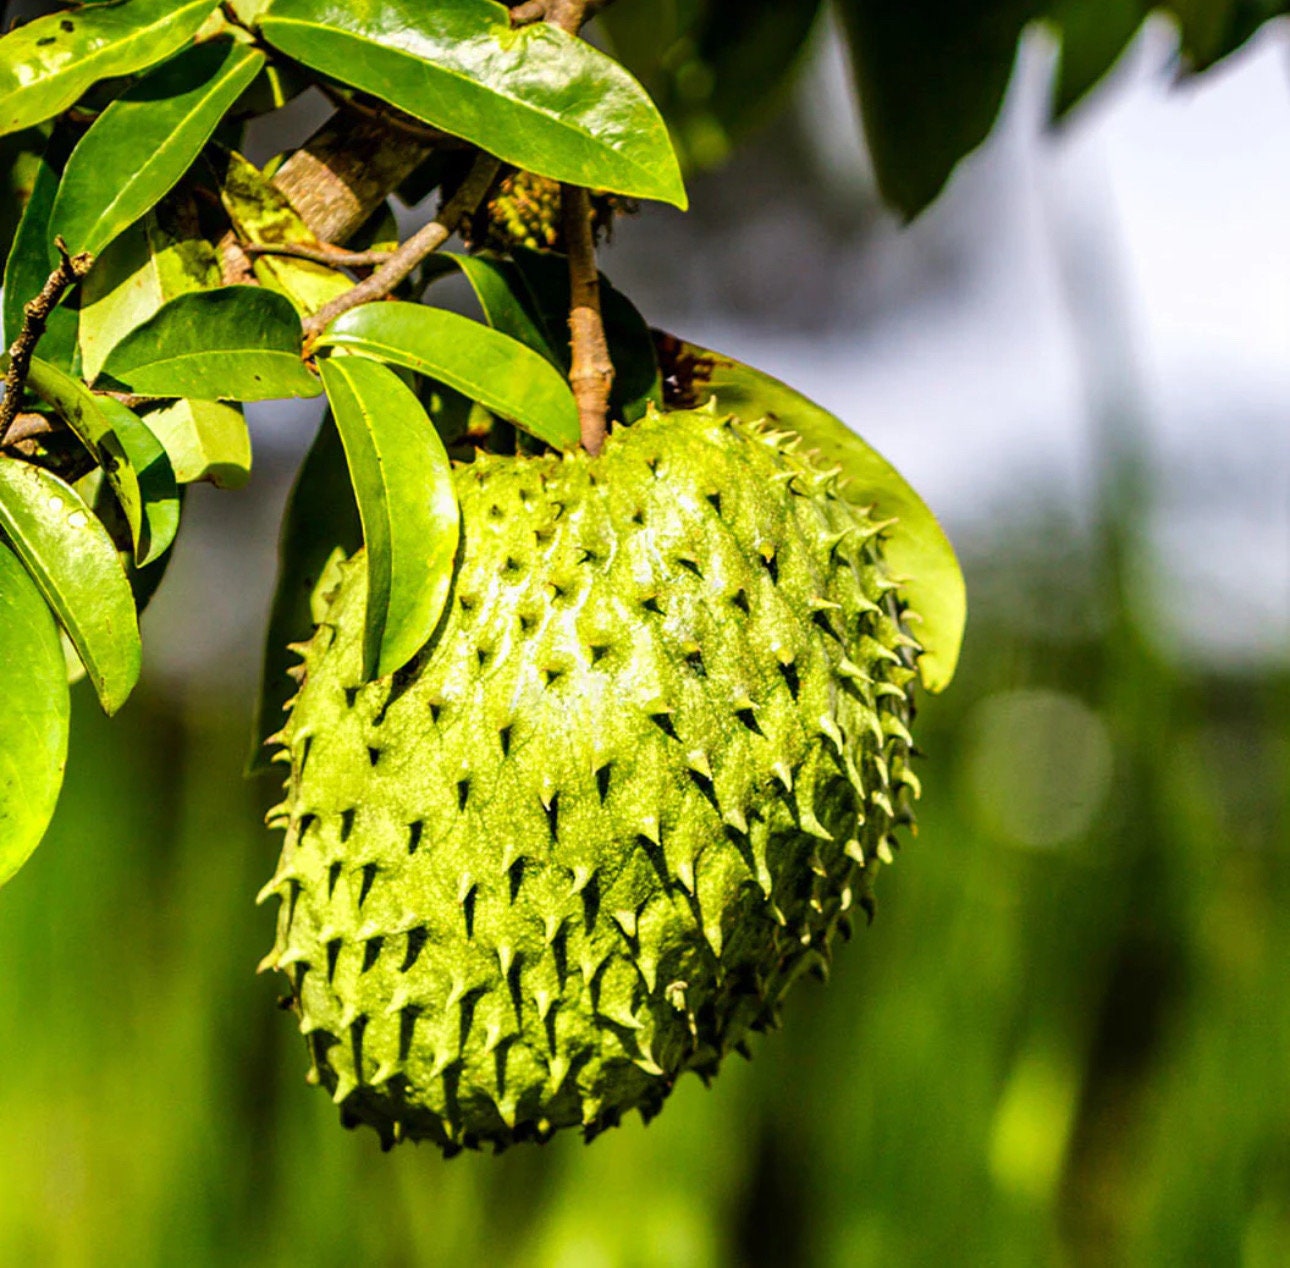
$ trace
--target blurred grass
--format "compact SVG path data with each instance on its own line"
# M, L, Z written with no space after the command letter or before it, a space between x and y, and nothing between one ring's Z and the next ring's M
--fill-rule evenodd
M1120 599L1113 554L1047 525L1015 523L968 560L976 603L964 667L952 692L923 706L921 832L879 880L879 920L838 951L830 985L800 985L781 1032L758 1043L752 1064L734 1059L709 1091L689 1078L648 1130L635 1122L585 1147L577 1138L449 1162L409 1146L382 1156L373 1137L341 1131L329 1100L304 1084L304 1047L255 964L271 941L272 911L251 906L278 848L259 820L272 791L240 779L247 702L141 698L110 724L79 691L70 778L53 834L0 903L0 1265L382 1265L471 1263L556 1265L1285 1264L1290 1249L1290 685L1285 674L1182 670L1157 651L1144 616Z

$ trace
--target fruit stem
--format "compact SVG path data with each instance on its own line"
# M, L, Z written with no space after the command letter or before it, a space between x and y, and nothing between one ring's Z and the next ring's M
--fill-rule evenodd
M569 377L579 411L582 446L593 455L599 453L606 433L609 403L615 372L608 348L601 308L599 281L592 227L592 212L589 192L584 188L566 185L563 189L564 234L568 250L570 293L571 368Z

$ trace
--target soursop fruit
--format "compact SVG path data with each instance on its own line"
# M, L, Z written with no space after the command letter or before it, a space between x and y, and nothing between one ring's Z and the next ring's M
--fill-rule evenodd
M908 726L917 646L905 630L898 587L882 563L883 524L839 495L838 478L798 452L796 438L705 411L656 414L611 434L600 455L480 456L455 468L463 537L449 605L431 642L407 668L384 680L361 683L366 570L361 553L343 565L316 635L302 648L301 687L281 738L290 765L282 861L264 893L281 896L276 944L266 963L286 972L317 1080L331 1092L347 1124L370 1123L386 1141L431 1139L446 1150L544 1138L569 1125L592 1136L632 1109L651 1117L685 1070L709 1077L727 1052L774 1023L785 992L802 971L827 965L831 936L870 904L870 882L915 791Z

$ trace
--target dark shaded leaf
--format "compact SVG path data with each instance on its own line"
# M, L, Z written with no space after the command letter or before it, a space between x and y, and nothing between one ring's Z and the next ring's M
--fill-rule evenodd
M49 234L50 217L64 164L72 144L71 134L63 128L55 128L38 166L27 205L19 223L4 274L4 349L10 347L22 328L24 305L39 294L59 260ZM65 300L50 316L39 348L44 359L65 368L71 369L76 352L77 314Z
M343 445L362 524L368 580L363 677L384 677L402 667L430 638L440 618L450 590L459 536L459 513L450 464L439 435L414 394L392 370L362 356L336 355L322 358L320 368Z
M28 380L30 388L55 409L86 446L112 486L129 525L138 563L142 566L164 551L173 539L178 524L178 503L173 470L162 446L137 416L117 401L94 395L82 382L38 358L32 359Z
M0 133L15 131L51 118L73 105L83 92L100 79L132 74L161 62L187 44L216 6L209 0L119 0L37 18L0 39Z
M300 659L288 646L307 640L313 632L315 591L332 559L351 556L362 544L363 535L341 440L330 414L323 421L289 495L280 530L278 575L265 644L261 688L254 724L249 771L267 770L272 758L266 744L283 724L285 707L298 688L288 672Z
M725 159L736 142L782 110L824 4L822 0L704 0L633 0L609 6L600 18L620 59L644 83L663 113L689 169L710 167Z
M102 372L135 393L158 396L247 401L320 395L321 385L302 363L299 319L292 305L284 297L254 286L233 286L179 296L165 304L150 320L133 330L111 350Z
M51 233L63 236L71 252L100 253L120 232L140 218L174 187L197 157L219 123L264 63L264 55L227 38L190 48L146 76L108 106L77 145L67 163L51 217Z
M650 403L661 406L663 398L661 377L650 329L634 305L601 274L600 291L603 317L615 378L610 400L611 417L631 423L644 415ZM542 324L549 345L556 350L561 368L567 373L571 357L568 327L570 295L567 258L562 255L517 248L512 252L517 270L525 285L530 311Z
M46 132L41 129L30 129L0 138L0 250L0 271L7 262L17 228L34 188L48 140Z
M403 367L450 386L557 448L577 445L579 434L577 407L567 381L547 360L517 341L475 321L444 310L411 303L392 302L364 305L337 318L318 339L318 346L342 348Z
M58 628L41 593L11 550L0 540L0 887L15 875L43 838L57 803L66 763L70 708L66 666Z
M114 545L104 526L74 490L53 474L22 462L0 456L0 526L74 645L107 713L114 714L129 696L138 678L141 664L141 649L134 599Z
M487 0L440 0L430 7L415 0L274 0L259 25L267 41L314 69L373 94L436 127L462 137L514 165L553 179L686 206L685 191L667 130L649 96L628 71L589 44L541 21L514 32L505 7Z
M884 557L901 581L901 593L919 622L913 630L924 650L919 660L920 677L928 691L939 692L951 682L957 663L966 619L966 590L954 549L926 504L890 463L834 416L780 381L722 355L656 332L660 350L677 405L696 406L715 395L719 407L752 422L767 419L802 436L807 449L818 450L823 465L840 467L847 480L842 495L857 505L873 506L880 517L897 520L888 531Z
M992 127L1011 75L1018 37L1026 22L1041 10L1040 0L995 0L982 4L964 4L957 0L911 0L897 5L881 0L838 0L838 11L847 34L870 152L882 194L892 205L911 218L939 194L957 161L983 141Z

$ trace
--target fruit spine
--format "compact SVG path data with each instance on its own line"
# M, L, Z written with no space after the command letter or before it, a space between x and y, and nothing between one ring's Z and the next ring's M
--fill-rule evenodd
M464 535L450 606L430 646L394 677L360 686L365 572L361 554L344 566L324 619L302 651L301 688L281 738L290 765L282 861L264 893L281 896L277 942L265 964L287 972L314 1069L350 1123L369 1122L387 1141L430 1138L446 1150L536 1137L576 1124L591 1136L634 1108L649 1118L685 1069L709 1077L727 1052L775 1021L783 993L804 969L828 965L830 936L864 906L878 860L887 860L917 781L909 769L911 693L916 646L903 627L897 586L881 562L882 524L842 499L833 474L796 452L796 437L698 411L655 415L612 434L600 456L479 457L455 470Z

